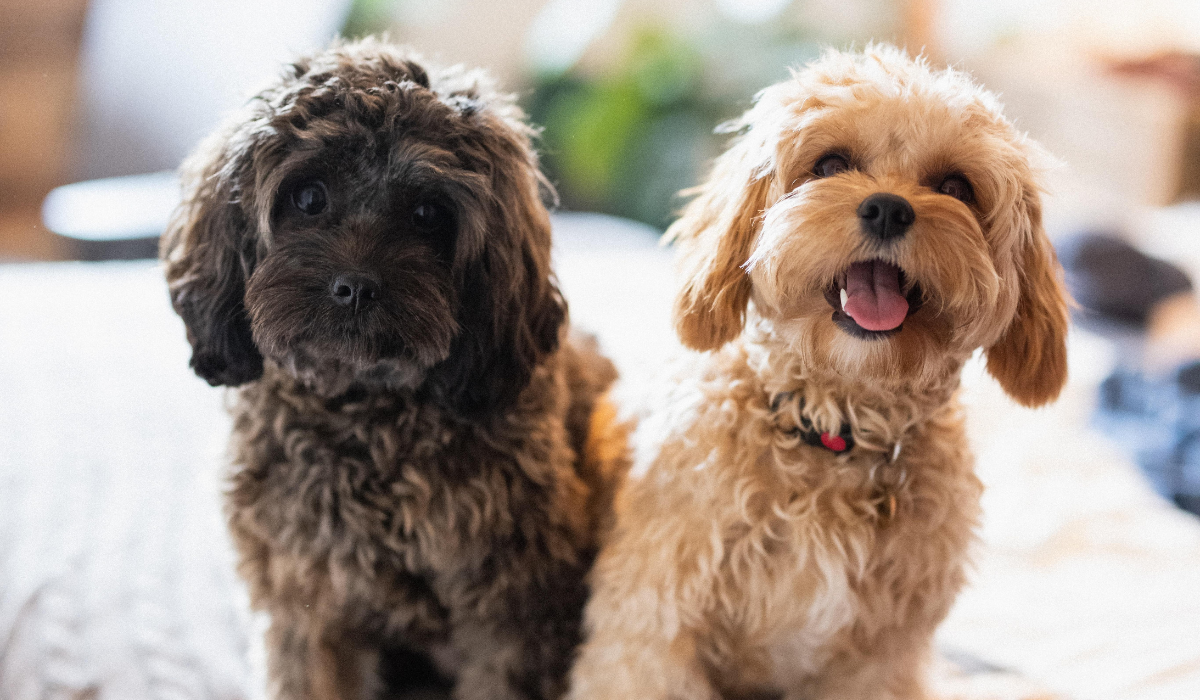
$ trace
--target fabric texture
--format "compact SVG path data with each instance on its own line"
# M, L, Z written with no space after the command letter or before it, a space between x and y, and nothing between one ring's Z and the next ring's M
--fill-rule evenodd
M0 699L62 698L139 700L186 698L225 700L262 697L261 619L249 613L220 512L225 445L230 430L223 393L191 374L182 324L170 309L161 271L154 262L21 265L0 268ZM965 370L963 391L980 475L988 486L977 571L940 635L934 685L946 696L973 700L1051 697L1153 700L1200 695L1200 521L1162 501L1114 443L1087 425L1099 382L1112 366L1111 347L1095 336L1077 332L1071 339L1072 380L1059 403L1037 412L1016 407L975 361ZM624 375L621 391L631 392L676 346L670 326L671 270L669 251L656 246L652 233L602 216L558 215L556 267L575 324L595 332Z

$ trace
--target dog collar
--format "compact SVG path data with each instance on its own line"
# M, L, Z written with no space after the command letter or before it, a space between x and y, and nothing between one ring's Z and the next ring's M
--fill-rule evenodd
M856 445L849 422L843 424L838 434L818 431L808 417L803 414L804 400L800 397L796 413L800 425L787 427L780 425L781 408L784 403L795 398L794 392L782 392L771 397L770 405L778 429L789 437L799 437L806 444L824 449L838 455L848 453ZM868 483L873 484L873 497L876 508L877 522L881 527L890 524L896 517L899 505L896 493L907 483L907 470L901 465L897 474L885 483L876 479L881 468L887 469L898 461L902 444L898 441L893 444L891 452L872 464L867 476Z
M795 392L782 392L771 397L770 405L778 429L789 437L798 437L810 446L819 447L839 455L848 453L855 445L851 427L848 422L843 425L837 435L816 430L811 419L804 415L804 399L800 397L795 415L799 422L798 426L785 427L780 421L782 404L795 398ZM907 483L908 473L902 464L891 479L876 480L881 468L886 471L897 462L901 451L901 441L893 444L891 452L872 464L867 475L867 482L873 485L873 498L876 509L877 524L883 528L896 519L899 507L897 494Z
M855 445L851 426L847 423L843 424L838 434L818 431L808 417L803 413L804 401L801 397L798 409L799 425L788 428L781 428L785 434L797 436L807 444L816 447L821 447L837 454L843 454L849 452ZM794 398L794 392L782 392L775 395L771 401L771 412L778 414L783 403Z

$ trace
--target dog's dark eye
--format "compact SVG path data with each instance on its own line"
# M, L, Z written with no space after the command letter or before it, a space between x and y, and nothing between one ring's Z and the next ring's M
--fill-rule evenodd
M848 161L844 156L836 154L829 154L820 159L813 168L813 172L817 177L822 178L830 177L846 171L850 169L850 165Z
M435 203L427 201L421 201L412 209L411 222L419 229L425 231L433 231L443 228L449 220L448 213L445 208Z
M306 216L315 216L325 211L328 205L327 191L325 185L319 180L310 180L302 183L293 190L291 197L293 205Z
M966 178L960 175L950 175L943 180L937 189L939 193L947 195L964 202L968 203L974 201L974 195L972 186Z

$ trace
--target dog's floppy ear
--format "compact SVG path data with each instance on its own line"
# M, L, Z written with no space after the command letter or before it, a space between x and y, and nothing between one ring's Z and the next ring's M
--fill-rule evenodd
M1020 279L1018 304L1013 320L999 340L987 350L987 369L1011 397L1023 406L1036 407L1056 399L1067 379L1066 337L1068 322L1067 297L1061 277L1061 269L1054 251L1042 227L1040 203L1036 191L1027 190L1020 224L1023 243L1017 262Z
M528 383L537 366L559 347L561 330L567 320L567 307L551 273L551 225L542 194L553 200L553 189L541 174L530 141L531 132L516 111L504 117L486 108L473 115L480 133L477 142L468 146L475 162L488 164L491 194L486 217L471 230L460 230L459 246L474 249L474 253L456 262L456 280L461 293L460 323L462 328L448 359L433 369L432 383L442 399L464 413L474 414L513 402Z
M664 235L679 246L677 275L682 282L674 303L674 324L680 340L688 347L703 351L719 348L741 333L752 288L750 278L744 267L751 254L760 227L771 178L768 169L751 151L762 146L751 141L747 133L717 160L708 181L694 190L698 195L684 210L682 215Z
M263 359L252 339L250 324L244 304L245 283L253 265L255 241L249 233L255 225L242 207L237 182L245 165L238 161L249 160L248 145L239 148L233 135L218 133L204 142L182 167L183 200L173 214L160 246L173 307L184 321L193 352L190 364L196 373L213 385L236 386L259 378L263 370Z

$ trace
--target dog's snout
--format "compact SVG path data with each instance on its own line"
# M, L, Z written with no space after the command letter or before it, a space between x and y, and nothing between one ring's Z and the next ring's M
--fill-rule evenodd
M370 304L378 298L380 291L380 286L378 282L365 275L354 273L344 273L336 276L331 285L331 297L335 303L349 308L356 311Z
M857 214L861 220L864 231L881 240L887 240L903 236L915 220L914 210L907 200L897 195L886 193L876 193L864 199L857 210Z

